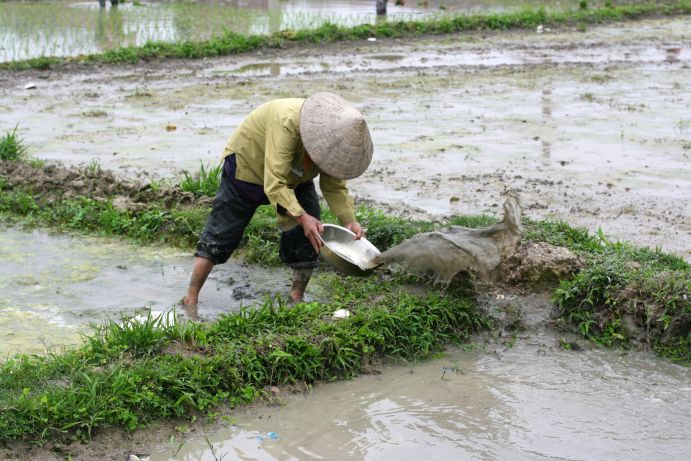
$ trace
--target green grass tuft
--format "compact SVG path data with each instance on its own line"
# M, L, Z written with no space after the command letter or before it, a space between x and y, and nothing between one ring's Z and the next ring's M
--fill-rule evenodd
M194 193L196 195L214 197L217 191L221 181L222 165L213 166L200 164L200 170L194 175L190 175L187 171L183 171L184 177L180 184L181 189L185 191Z
M593 235L584 229L573 228L562 222L528 223L526 235L527 240L542 241L566 247L580 255L586 260L586 267L571 279L561 281L553 296L561 318L574 325L583 336L604 346L629 346L632 342L650 347L659 354L681 363L691 363L690 337L691 325L691 266L681 258L663 252L659 249L639 248L625 242L610 242L601 231Z
M18 125L13 130L5 134L0 140L0 160L4 160L15 161L20 160L25 156L27 149L24 145L22 140L17 133Z

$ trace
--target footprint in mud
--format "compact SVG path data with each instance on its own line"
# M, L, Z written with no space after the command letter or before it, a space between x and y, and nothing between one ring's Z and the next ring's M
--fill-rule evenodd
M246 283L245 285L233 288L232 295L233 299L237 301L245 299L254 299L258 296L251 287L250 283Z

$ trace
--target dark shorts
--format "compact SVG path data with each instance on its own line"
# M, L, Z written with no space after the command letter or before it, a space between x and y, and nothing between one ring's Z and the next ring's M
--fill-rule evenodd
M230 160L225 163L221 182L214 201L212 210L200 237L195 256L206 258L216 264L225 263L240 244L245 230L258 207L268 202L264 193L258 194L257 189L262 187L234 179L235 164L228 165ZM305 235L301 226L297 225L291 229L281 233L279 254L284 263L294 269L306 269L318 267L318 255ZM320 220L320 206L314 183L310 181L299 185L295 190L296 197L303 209L309 214Z

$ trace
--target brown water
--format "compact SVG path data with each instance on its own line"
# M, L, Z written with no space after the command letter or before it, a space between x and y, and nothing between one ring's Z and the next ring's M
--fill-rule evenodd
M381 374L362 376L349 381L319 385L306 395L288 398L286 406L256 408L233 417L233 422L215 429L188 435L181 448L177 440L169 449L153 452L151 460L203 461L223 458L227 460L489 460L685 460L688 456L691 406L688 370L640 353L623 354L607 350L565 351L556 347L557 337L545 332L536 332L517 339L513 347L492 347L482 352L449 351L443 359L417 364L384 367Z
M130 176L180 177L180 170L197 171L201 162L216 162L231 131L253 107L269 99L332 89L353 102L367 117L375 145L374 159L367 173L350 184L358 199L373 200L394 212L433 218L454 213L499 215L500 193L506 188L520 189L526 217L560 219L597 231L598 226L613 239L626 239L641 245L658 246L688 258L691 250L691 150L690 41L691 20L684 17L671 20L655 20L620 24L578 32L472 34L411 41L378 41L293 50L267 51L212 60L53 73L8 74L0 76L0 133L18 127L33 156L76 164L99 161L102 166ZM23 90L28 81L36 82L37 90Z
M146 315L149 311L160 313L175 309L182 320L194 313L195 320L213 319L223 312L233 311L268 296L287 295L290 277L288 270L244 266L231 260L227 264L216 267L205 286L197 312L186 312L177 305L186 290L192 267L192 253L155 246L140 247L112 240L87 237L75 237L38 231L29 232L0 227L0 361L13 352L42 353L48 349L81 344L80 333L89 333L91 323L100 323L108 319L118 320L123 316Z

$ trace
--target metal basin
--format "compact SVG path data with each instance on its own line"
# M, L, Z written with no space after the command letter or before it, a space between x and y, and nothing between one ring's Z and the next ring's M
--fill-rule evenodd
M321 237L323 244L320 254L324 260L325 260L342 273L354 276L365 276L371 273L378 264L374 260L381 252L364 237L358 240L354 240L355 234L346 228L337 225L329 224L323 224L324 231Z

